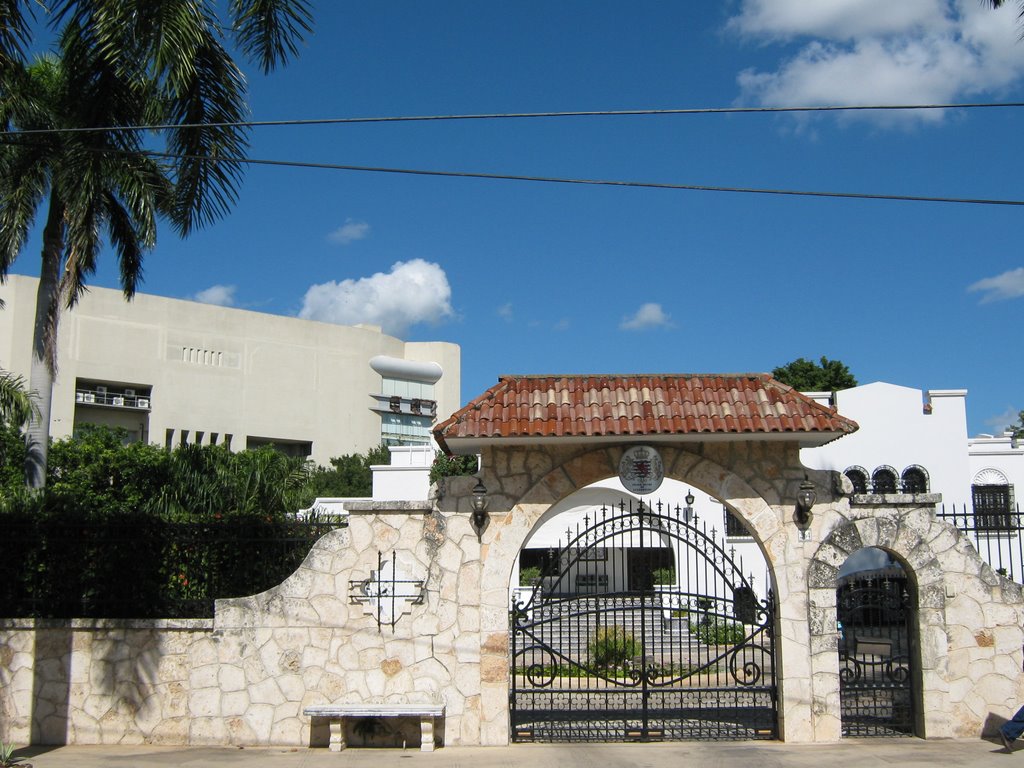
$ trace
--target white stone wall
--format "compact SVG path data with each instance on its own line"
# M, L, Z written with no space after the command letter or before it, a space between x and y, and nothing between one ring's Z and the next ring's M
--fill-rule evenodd
M75 620L67 621L4 620L0 622L0 739L6 743L67 744L157 744L220 743L208 735L203 704L203 680L211 677L216 687L216 645L211 621L194 620L158 621Z
M349 504L349 528L334 531L319 540L298 570L279 586L257 596L219 601L211 622L0 622L0 738L7 742L304 745L325 743L326 735L301 714L306 705L340 703L444 703L447 714L439 734L445 745L508 743L508 588L515 561L522 546L554 503L615 471L622 447L594 449L578 445L544 450L504 449L485 453L483 481L488 490L490 520L480 540L468 521L474 477L448 479L439 497L429 502ZM992 573L958 531L934 518L930 498L911 497L850 498L835 494L837 474L811 470L819 498L806 536L792 522L794 495L804 475L795 444L762 442L661 448L667 474L724 501L743 517L768 562L779 611L776 622L781 735L790 742L828 742L840 737L839 685L835 625L837 569L852 552L867 546L882 548L899 558L917 591L921 733L929 737L977 737L1022 703L1022 588ZM420 598L375 601L374 574L394 561L401 584L387 594Z

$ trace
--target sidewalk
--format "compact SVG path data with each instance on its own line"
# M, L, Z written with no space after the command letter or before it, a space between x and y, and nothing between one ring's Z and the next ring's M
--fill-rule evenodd
M907 739L850 740L831 745L790 745L772 742L696 742L641 744L518 745L506 747L448 747L429 753L391 749L349 749L337 754L325 749L287 748L180 747L112 747L90 746L34 747L17 751L36 768L143 768L244 766L248 768L454 768L680 768L840 768L882 768L892 766L915 768L981 768L1013 765L1014 756L1008 755L998 743L975 740L956 741ZM1024 744L1020 745L1016 760L1024 762Z

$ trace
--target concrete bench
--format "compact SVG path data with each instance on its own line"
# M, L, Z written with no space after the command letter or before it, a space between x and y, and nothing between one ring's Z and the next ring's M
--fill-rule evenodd
M441 704L337 704L335 705L314 705L305 707L303 711L306 716L329 719L330 735L329 747L331 751L340 751L346 748L345 731L344 727L346 718L374 717L420 717L421 741L420 751L433 751L435 743L434 736L435 723L437 719L444 716L445 706Z

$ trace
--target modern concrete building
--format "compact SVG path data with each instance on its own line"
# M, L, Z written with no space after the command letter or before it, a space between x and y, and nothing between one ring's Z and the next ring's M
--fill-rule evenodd
M133 439L172 447L183 443L222 444L236 450L272 444L290 453L326 463L331 457L364 451L383 442L394 445L427 445L436 415L450 413L460 405L460 348L447 342L408 342L386 335L376 326L343 326L143 294L126 303L120 291L93 287L72 311L65 312L59 330L59 373L53 392L51 436L66 437L84 423L123 427ZM6 308L0 311L0 366L28 377L37 279L12 274L0 290Z

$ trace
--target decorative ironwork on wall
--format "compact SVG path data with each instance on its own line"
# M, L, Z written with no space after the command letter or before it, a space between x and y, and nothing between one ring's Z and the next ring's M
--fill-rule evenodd
M382 553L378 551L378 567L366 579L350 581L350 604L363 604L374 614L379 630L388 625L393 630L399 619L412 611L412 606L423 604L425 597L424 580L411 578L397 564L397 553L392 553L390 560L385 560Z

